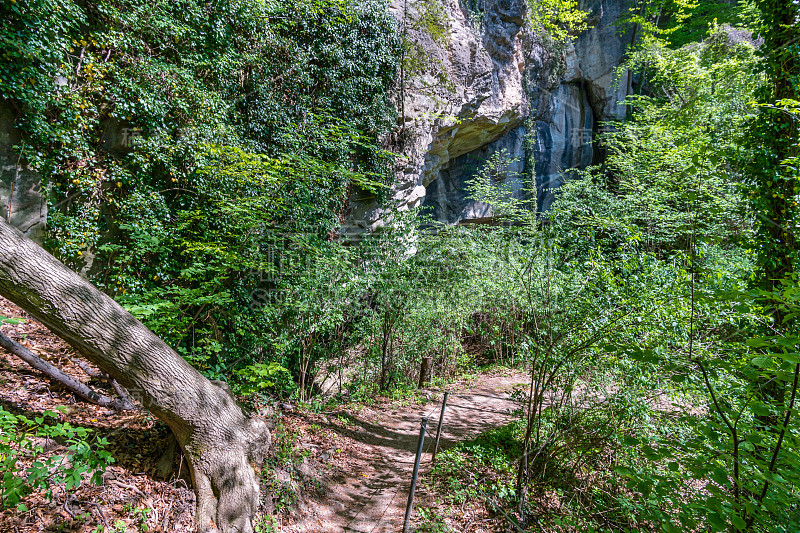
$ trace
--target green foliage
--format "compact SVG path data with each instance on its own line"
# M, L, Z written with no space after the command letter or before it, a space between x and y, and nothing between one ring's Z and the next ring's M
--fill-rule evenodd
M510 188L513 159L499 151L485 161L470 184L471 198L489 207L496 226L424 227L416 212L395 213L377 230L343 246L338 231L348 198L356 189L383 195L393 157L376 146L395 118L386 94L400 68L400 93L440 66L421 45L425 38L446 49L450 31L442 2L408 2L399 32L384 3L373 1L236 2L216 5L194 0L91 5L63 0L3 4L4 29L0 33L7 60L0 68L0 95L17 109L24 140L15 150L51 181L50 249L105 289L208 376L228 380L241 395L295 395L319 409L323 402L312 399L321 384L360 399L380 391L396 399L414 390L421 358L431 356L436 383L485 363L524 364L531 385L519 393L525 406L514 423L441 453L431 481L455 505L477 498L496 510L514 507L522 524L536 511L532 488L563 503L557 516L541 518L548 528L582 530L797 530L799 449L797 416L800 293L795 275L800 111L796 4L769 0L735 5L710 1L636 2L626 23L636 41L623 68L635 73L629 120L608 126L600 138L607 160L561 188L550 212L537 215L530 191ZM3 505L14 506L25 491L56 481L74 485L112 459L86 445L86 430L3 414ZM539 0L528 5L532 29L557 49L586 28L586 15L573 0ZM298 501L294 436L278 426L271 465L288 471L287 480L265 474L282 507ZM22 479L18 462L35 451L32 436L58 435L72 446L69 469L60 459L34 462ZM487 15L486 3L469 0L465 5L479 31ZM421 513L428 530L444 530L442 517L432 510ZM753 26L765 43L754 47Z
M737 241L746 236L751 217L738 188L743 181L749 152L743 149L746 123L755 112L750 104L758 84L751 73L755 63L754 49L749 43L736 41L731 28L715 27L703 43L672 50L659 40L644 41L625 66L640 71L644 79L639 90L642 94L628 97L633 117L600 137L609 153L602 169L590 170L596 181L604 182L618 200L610 199L616 206L614 215L621 223L638 227L649 250L662 254L685 247L692 227L721 241ZM705 207L695 214L690 211L690 196Z
M411 27L425 31L437 44L449 44L449 26L446 20L448 16L443 3L438 0L434 0L422 3L417 3L413 6L419 10L419 14Z
M551 212L538 221L530 211L526 194L497 186L507 172L504 153L490 158L472 182L473 198L491 206L494 215L513 224L482 230L480 238L491 254L459 244L473 257L467 266L482 293L483 333L494 335L533 370L529 407L524 414L523 433L514 437L523 450L524 477L503 505L516 505L523 523L536 506L522 506L528 481L541 490L582 494L551 525L582 530L741 530L788 531L796 529L797 459L796 381L800 365L795 332L797 281L790 277L778 282L774 276L792 271L795 260L793 244L796 151L796 52L787 35L795 35L797 15L777 6L767 20L783 17L772 37L780 59L761 59L746 30L714 25L703 41L676 48L677 37L667 46L662 37L678 34L691 5L640 5L635 23L645 35L625 66L639 72L638 94L628 99L632 117L602 136L609 155L605 165L562 187ZM471 455L449 457L433 472L440 491L459 503L503 489L480 490L484 479L511 473L509 457L487 465L492 474L476 475L469 466L483 463L482 449ZM494 258L503 265L490 282L479 274ZM767 273L770 289L752 292L747 285ZM755 72L766 64L773 84L766 88ZM756 20L745 6L739 10L738 20ZM770 95L758 109L750 104L759 94Z
M637 35L648 41L655 37L666 37L678 30L684 28L685 21L690 17L693 11L703 2L703 6L708 3L697 0L668 0L654 3L650 0L637 0L629 8L630 15L617 22L623 28L633 27L634 39Z
M674 26L667 37L671 47L678 47L703 40L708 32L708 28L719 25L727 25L740 28L753 28L757 26L760 14L753 0L740 0L736 2L731 2L716 0L700 0L688 5L687 12L689 16L682 20L680 24Z
M669 294L632 324L630 333L616 340L619 368L648 374L674 405L643 412L646 425L616 423L618 442L636 450L621 457L615 471L628 480L621 497L638 518L669 532L695 529L787 531L798 528L793 519L798 482L794 474L798 445L793 436L797 367L795 353L798 343L793 332L795 279L776 280L792 271L794 249L783 224L793 225L795 133L790 96L787 108L773 114L775 94L789 94L792 84L784 81L795 66L792 46L778 46L783 30L774 31L772 49L782 56L767 87L754 73L772 62L761 59L743 30L713 26L704 42L671 49L653 36L664 34L640 21L647 34L627 65L638 69L642 80L637 97L629 99L633 117L603 139L611 150L604 175L595 171L590 181L569 184L555 204L570 222L581 224L583 235L607 240L604 255L618 253L612 248L627 235L639 238L661 260L660 274L646 276L636 285L639 296ZM769 291L748 291L748 280L756 280ZM750 103L769 94L759 110Z
M521 438L524 431L524 425L519 421L482 434L476 438L459 444L437 454L437 461L431 472L431 483L453 503L462 504L469 499L482 498L491 498L497 502L512 503L514 496L514 460L521 454L522 448Z
M765 531L789 531L798 525L778 509L793 509L799 482L793 474L798 448L790 427L797 427L797 421L785 416L793 409L790 398L797 360L793 355L799 340L791 336L752 336L767 317L766 310L775 305L774 295L747 292L745 281L750 269L736 273L737 265L719 257L687 270L685 280L693 278L692 293L674 301L661 320L676 316L695 317L696 324L673 320L671 328L649 328L648 342L626 353L638 365L657 365L659 377L672 381L661 385L673 393L674 408L654 413L658 431L635 429L621 440L641 450L625 460L617 471L628 479L627 487L660 504L641 507L638 514L671 530L681 530L712 522L716 528L741 527L742 520ZM789 384L785 404L768 400L758 393L768 379ZM790 315L796 304L796 284L789 283L778 304ZM773 415L772 422L764 424Z
M24 141L14 149L46 178L50 196L48 248L119 301L211 378L232 378L234 369L274 363L298 372L299 345L296 338L275 343L272 336L291 315L257 300L263 294L276 295L292 284L283 264L298 257L300 242L324 249L340 224L351 191L355 188L381 193L389 176L391 155L377 148L377 140L395 121L388 91L396 76L400 47L394 20L381 0L211 3L198 0L87 4L68 0L41 0L2 5L5 60L0 68L0 94L15 110Z
M273 362L267 364L263 363L251 364L234 372L241 379L242 383L239 387L239 393L245 395L251 395L272 387L278 386L282 383L282 389L286 390L288 385L292 385L292 380L288 370Z
M509 169L515 165L516 159L510 157L506 148L493 153L480 167L469 183L469 195L471 199L485 204L491 207L493 216L504 218L523 220L529 222L531 221L531 213L536 210L529 200L520 197L519 191L512 188L513 179Z
M497 176L504 176L510 162L499 152L478 172L472 184L472 198L487 204L501 224L485 232L497 239L489 245L504 270L492 272L499 288L487 284L487 308L501 327L495 328L515 360L524 363L530 374L531 385L522 391L521 434L517 437L522 457L513 468L520 469L515 480L515 501L523 516L532 510L525 495L547 489L579 490L601 465L605 478L611 477L610 468L600 459L613 451L612 435L614 428L630 424L638 414L639 398L634 394L610 391L644 386L649 377L645 371L605 355L605 346L632 341L636 336L637 322L668 298L670 292L656 283L670 277L670 270L642 246L639 228L627 221L618 219L616 211L623 203L591 181L574 182L562 191L552 210L540 218L531 207L530 192L505 190ZM604 502L623 515L613 496L607 497L606 486L600 486L598 495L589 498ZM614 519L628 525L631 519L628 514ZM574 526L592 526L584 517Z
M796 240L792 231L798 219L798 202L800 198L800 168L796 165L800 154L800 126L798 122L797 103L800 99L800 46L796 43L800 33L797 26L798 6L764 1L757 3L763 15L758 31L764 42L759 51L760 70L767 79L758 94L758 112L749 123L748 145L753 153L749 167L747 187L750 202L756 215L755 238L761 275L760 286L769 290L779 280L790 277L796 270L798 255Z
M298 445L298 435L290 431L280 417L275 420L276 426L272 432L273 442L267 462L269 468L262 469L262 483L269 487L269 493L277 513L294 508L306 492L313 491L319 491L321 487L319 481L314 477L308 474L308 470L302 467L310 453L308 449ZM277 531L274 517L266 517L261 524L256 526L262 531Z
M407 90L430 91L431 96L437 97L436 87L444 87L450 92L455 92L455 87L441 59L437 53L438 49L444 49L445 53L450 43L450 27L447 12L441 0L403 0L400 27L401 49L399 77L401 128L405 128L405 99ZM436 81L432 83L427 80L428 75L432 75Z
M416 509L416 511L420 518L420 523L417 525L415 530L421 533L448 533L451 531L444 522L442 517L438 515L435 509L427 507L420 507Z
M280 531L280 522L276 517L267 515L269 516L265 516L254 525L254 531L257 533L272 533Z
M531 0L529 4L530 22L535 30L544 30L555 43L562 43L576 36L589 28L586 20L588 13L581 10L577 0Z
M27 510L20 500L32 490L44 490L47 497L52 498L54 485L64 484L67 491L79 486L88 474L92 483L100 484L103 472L114 460L104 448L108 443L104 438L96 437L90 440L91 430L49 420L58 419L59 413L48 411L32 420L22 415L16 415L0 408L0 472L2 476L0 483L0 492L2 507L16 507L21 511ZM46 456L41 443L49 439L55 440L65 448L66 454ZM30 463L26 468L21 462Z
M91 533L126 533L127 529L126 523L122 520L118 519L111 524L110 529L105 528L103 525L98 525Z
M123 507L123 511L129 514L134 520L138 531L142 533L146 533L150 530L147 524L147 520L153 509L146 507L136 507L130 503L126 503Z

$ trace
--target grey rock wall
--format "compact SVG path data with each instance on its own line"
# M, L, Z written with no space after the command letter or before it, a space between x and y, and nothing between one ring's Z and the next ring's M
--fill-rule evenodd
M525 196L523 178L526 160L518 154L523 154L527 131L523 125L513 129L495 141L449 161L447 165L440 169L436 178L427 185L423 214L440 223L451 224L466 220L478 221L489 219L494 216L489 205L469 199L469 181L495 152L505 153L509 155L508 164L502 167L504 189L514 197L521 199Z
M47 200L43 193L41 176L29 168L28 164L15 153L13 147L21 142L20 132L15 128L15 115L11 109L5 105L0 104L0 217L34 240L41 243L45 237L47 210Z
M48 211L48 202L43 190L41 175L32 169L29 164L15 153L14 147L22 142L21 134L16 125L16 113L7 105L0 103L0 217L19 229L25 234L41 244L46 236L46 226ZM117 155L123 154L131 149L131 145L141 133L140 129L109 119L103 122L102 149ZM88 249L84 254L84 258L93 257ZM60 200L66 203L68 199L64 198Z
M441 170L463 155L484 148L520 125L529 113L529 102L526 96L524 73L526 61L523 49L525 5L521 0L491 0L486 13L484 31L477 31L468 21L471 15L457 0L441 0L448 15L449 38L447 43L438 44L426 37L424 31L409 29L408 38L422 44L430 58L430 72L412 78L404 95L404 106L398 101L397 109L404 108L405 115L400 117L404 130L391 198L393 206L381 207L372 199L363 199L352 203L352 211L343 229L344 233L357 234L379 228L395 208L402 210L418 206L426 200L428 186L440 177ZM392 0L391 8L398 20L402 19L404 4L409 10L409 18L414 20L414 0ZM442 187L443 198L449 195Z
M442 46L420 33L409 32L410 39L418 41L435 60L432 74L413 79L404 96L406 138L401 146L402 155L392 193L393 206L379 207L373 199L353 202L353 210L343 231L356 233L373 230L391 216L391 210L425 206L424 213L439 222L455 223L492 217L489 207L468 199L468 183L484 161L498 150L506 149L515 163L509 167L507 186L522 196L524 186L536 195L539 209L547 209L553 199L552 190L569 177L571 169L582 168L600 159L593 139L604 121L624 118L625 108L618 103L627 95L628 81L623 73L619 84L615 70L623 58L631 34L620 35L616 22L627 13L630 0L582 0L581 8L588 12L591 27L563 50L554 50L544 37L533 32L525 21L528 15L524 0L444 0L451 40ZM398 19L411 0L394 0L392 8ZM439 87L431 91L437 75L451 80L451 90ZM468 6L484 6L484 15L479 17Z

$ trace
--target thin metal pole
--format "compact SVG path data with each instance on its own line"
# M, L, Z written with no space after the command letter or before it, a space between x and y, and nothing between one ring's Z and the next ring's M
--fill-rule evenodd
M413 503L414 496L419 469L426 427L428 419L422 416L421 420L418 447L413 471L411 485L404 520L403 533L407 533L409 525Z
M445 391L443 399L439 422L438 424L433 453L432 458L432 464L435 464L436 457L438 450L438 448L445 410L447 403L449 395L449 391Z

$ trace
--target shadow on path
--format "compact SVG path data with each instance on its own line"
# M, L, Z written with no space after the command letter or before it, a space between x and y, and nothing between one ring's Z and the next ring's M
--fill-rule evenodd
M425 473L429 467L441 405L432 403L424 406L412 406L395 410L384 408L366 408L356 414L336 413L339 420L346 420L346 424L324 424L330 428L364 444L348 461L352 473L340 483L329 487L327 500L321 503L315 517L285 530L324 533L345 532L368 533L401 532L418 439L421 417L430 413L421 466L421 475ZM449 447L508 422L512 411L519 408L519 404L509 398L509 393L514 385L525 383L525 374L515 373L483 377L476 383L451 395L446 409L440 445L440 449Z

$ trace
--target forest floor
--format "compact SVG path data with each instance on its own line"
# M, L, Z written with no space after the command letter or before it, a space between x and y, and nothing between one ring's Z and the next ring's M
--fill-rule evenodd
M263 479L264 504L259 522L260 531L324 533L345 531L371 533L401 531L422 416L429 416L420 476L428 471L441 405L442 391L424 390L398 400L384 398L339 405L326 412L284 406L271 413L274 443ZM7 508L0 513L0 531L27 533L46 531L96 532L102 530L120 532L194 531L194 499L186 465L179 453L173 460L173 471L164 478L155 466L172 439L169 430L145 410L118 412L81 401L0 348L0 405L10 412L35 417L47 410L62 410L58 421L92 429L96 436L106 438L114 463L106 469L101 486L86 482L70 492L54 484L52 499L33 491L22 500L28 511ZM506 423L517 406L510 393L526 381L524 375L510 369L484 371L446 387L452 391L445 414L440 450ZM3 324L0 330L68 374L101 390L107 386L79 367L69 346L10 302L0 299L0 316L25 318L22 324ZM63 442L42 442L45 456L64 453ZM424 506L426 491L418 484L417 499ZM35 457L26 457L21 464L25 467Z
M321 425L348 439L348 446L335 454L346 461L346 466L328 481L326 497L307 508L300 519L284 525L281 531L331 533L345 531L364 533L384 533L401 531L402 527L420 431L420 419L427 415L428 421L419 476L424 477L430 466L441 405L442 392L428 392L413 400L394 400L380 399L372 406L344 406L326 415ZM490 372L483 372L469 379L447 386L452 391L446 407L439 447L445 449L508 422L511 413L520 406L511 397L512 390L525 382L525 376L513 370L500 369ZM426 493L418 484L417 501L424 501Z

